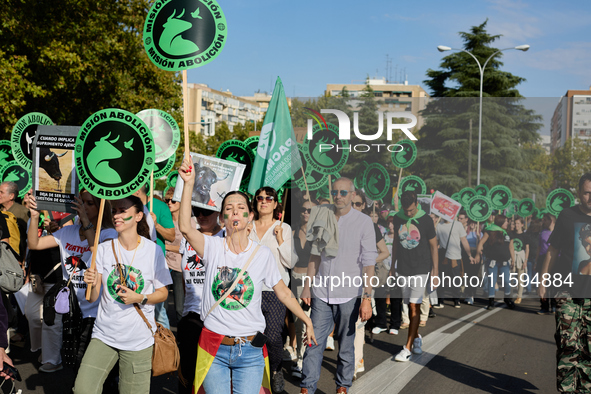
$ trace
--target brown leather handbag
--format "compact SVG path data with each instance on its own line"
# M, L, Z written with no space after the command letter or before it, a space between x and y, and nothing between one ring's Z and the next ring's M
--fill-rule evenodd
M157 331L153 334L154 340L152 360L152 376L159 376L168 373L176 372L179 368L180 362L180 354L175 337L171 330L166 328L160 324L156 323ZM146 317L137 303L134 303L133 305L148 327L151 333L152 328ZM117 265L121 275L123 271L119 263L113 240L111 240L113 251Z

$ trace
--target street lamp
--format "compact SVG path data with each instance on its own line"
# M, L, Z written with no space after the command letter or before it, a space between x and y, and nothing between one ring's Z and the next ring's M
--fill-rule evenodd
M480 183L481 153L481 142L482 120L482 109L483 87L483 76L484 70L488 62L492 58L497 54L504 51L514 49L523 51L527 51L530 47L529 45L520 45L515 47L505 48L497 51L490 56L486 61L482 67L477 58L470 52L463 49L452 48L447 46L440 45L437 48L440 52L449 51L451 50L464 52L468 54L475 60L478 65L480 73L480 86L479 119L479 127L478 150L477 180L477 185L481 184Z

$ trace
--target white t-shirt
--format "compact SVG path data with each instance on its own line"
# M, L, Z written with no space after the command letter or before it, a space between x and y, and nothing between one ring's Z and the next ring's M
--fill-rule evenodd
M185 299L182 316L186 316L190 311L201 315L201 304L205 274L205 264L185 238L182 238L180 245L179 251L182 255L181 266L181 270L183 275L185 292ZM213 236L224 238L225 232L223 229Z
M467 236L466 232L461 222L456 221L453 225L453 230L451 222L441 223L437 225L436 232L439 245L445 249L447 244L446 258L453 260L461 260L461 238ZM451 232L451 237L448 245L448 238Z
M145 349L154 344L152 333L132 304L126 306L117 295L117 289L121 282L110 240L99 245L96 260L97 272L102 275L102 292L92 336L100 340L104 343L120 350L137 351ZM151 294L157 289L171 284L172 280L161 248L153 242L141 236L141 242L137 249L129 251L119 245L118 239L114 239L114 245L119 261L123 266L123 273L126 277L127 287L140 294ZM156 326L154 316L154 305L147 305L140 307L155 332Z
M271 288L282 279L273 256L269 248L265 246L261 246L249 266L247 272L231 294L206 317L203 325L213 332L228 336L247 336L255 334L257 331L264 332L266 324L261 308L261 303L263 284ZM206 272L201 310L201 316L205 317L210 309L232 283L255 249L258 244L250 239L245 251L237 255L229 250L224 238L205 236L204 261Z
M92 254L87 240L81 241L79 234L80 225L73 225L64 227L53 234L53 236L60 249L63 277L67 281L76 265L75 273L72 276L72 282L73 286L76 290L76 295L82 312L83 318L96 317L97 314L98 302L90 303L86 300L85 295L87 286L84 280L84 274L86 269L90 267L91 263ZM115 229L107 228L100 231L99 243L109 239L117 238L117 233Z

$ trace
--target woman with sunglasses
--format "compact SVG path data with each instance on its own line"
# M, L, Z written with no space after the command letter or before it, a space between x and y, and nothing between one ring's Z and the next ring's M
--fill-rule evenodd
M209 394L233 393L258 393L261 388L265 367L263 352L264 337L260 333L265 330L266 323L261 308L262 290L264 285L273 289L279 300L307 325L306 335L308 344L316 343L311 321L302 310L299 304L283 281L272 253L267 247L261 246L248 238L246 229L253 216L248 196L238 191L232 191L226 194L222 202L221 210L226 230L226 238L208 236L190 226L191 195L195 181L192 162L186 158L178 172L184 183L179 220L179 226L188 243L193 247L206 269L201 309L204 326L199 342L197 374L195 381L195 393L201 388ZM227 293L233 284L237 285L231 293ZM240 281L236 281L241 273L245 273ZM215 355L212 360L208 355Z
M271 250L284 283L288 287L290 282L289 272L297 261L297 255L293 249L292 229L289 225L280 221L281 206L278 201L277 191L270 187L263 187L256 191L253 204L254 220L252 230L249 235L250 239L267 247ZM261 306L266 323L265 334L268 338L267 347L272 378L274 392L282 392L284 388L284 381L281 366L283 355L283 342L282 335L286 312L286 308L279 300L271 288L264 287Z
M94 245L95 234L97 225L100 200L83 189L71 207L77 212L79 220L78 224L64 227L52 234L40 238L38 230L40 213L37 209L36 198L31 195L28 200L28 205L31 215L27 236L28 248L32 250L46 250L55 247L59 247L61 258L63 278L67 281L71 276L71 282L76 290L75 294L82 313L82 326L80 330L80 340L76 355L68 354L74 358L74 369L78 368L90 339L98 309L98 302L90 302L85 299L86 285L83 279L84 272L90 266L92 253L90 245ZM111 206L109 201L105 201L105 207L101 227L99 243L117 237L111 217ZM48 361L39 369L44 372L53 372L63 369L62 365ZM56 319L60 318L58 313Z
M177 339L179 343L180 357L180 373L183 379L179 380L179 394L191 394L195 373L198 343L203 326L201 307L205 276L205 268L202 260L184 237L181 242L180 251L182 255L181 265L185 286L185 302L181 320L178 324L177 333ZM210 236L224 238L225 232L218 222L219 212L199 207L192 207L193 217L191 217L191 225L193 229L198 229L202 234Z
M149 393L150 387L154 339L153 335L156 330L155 313L155 305L164 301L169 296L167 287L172 281L161 247L150 240L150 231L144 213L142 200L138 197L133 195L112 202L112 213L117 235L116 239L101 243L96 252L96 270L86 269L84 280L92 289L90 297L91 303L99 300L99 306L91 341L82 361L76 380L74 390L75 394L86 393L98 394L102 392L104 382L115 364L119 362L119 394Z

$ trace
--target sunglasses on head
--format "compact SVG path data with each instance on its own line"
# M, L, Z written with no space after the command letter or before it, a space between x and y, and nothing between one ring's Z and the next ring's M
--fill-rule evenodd
M357 207L361 207L363 204L363 202L353 202L351 203Z
M194 208L193 210L195 217L200 217L198 216L202 215L205 217L207 217L215 213L216 213L216 211L204 209Z
M307 214L311 213L311 209L309 208L302 208L302 213L309 213Z
M335 197L340 193L340 194L342 197L346 197L350 191L346 190L331 190L331 194L334 198Z
M274 201L274 197L272 196L262 196L260 195L256 197L256 200L259 202L263 202L261 201L266 200L268 202L272 202Z

